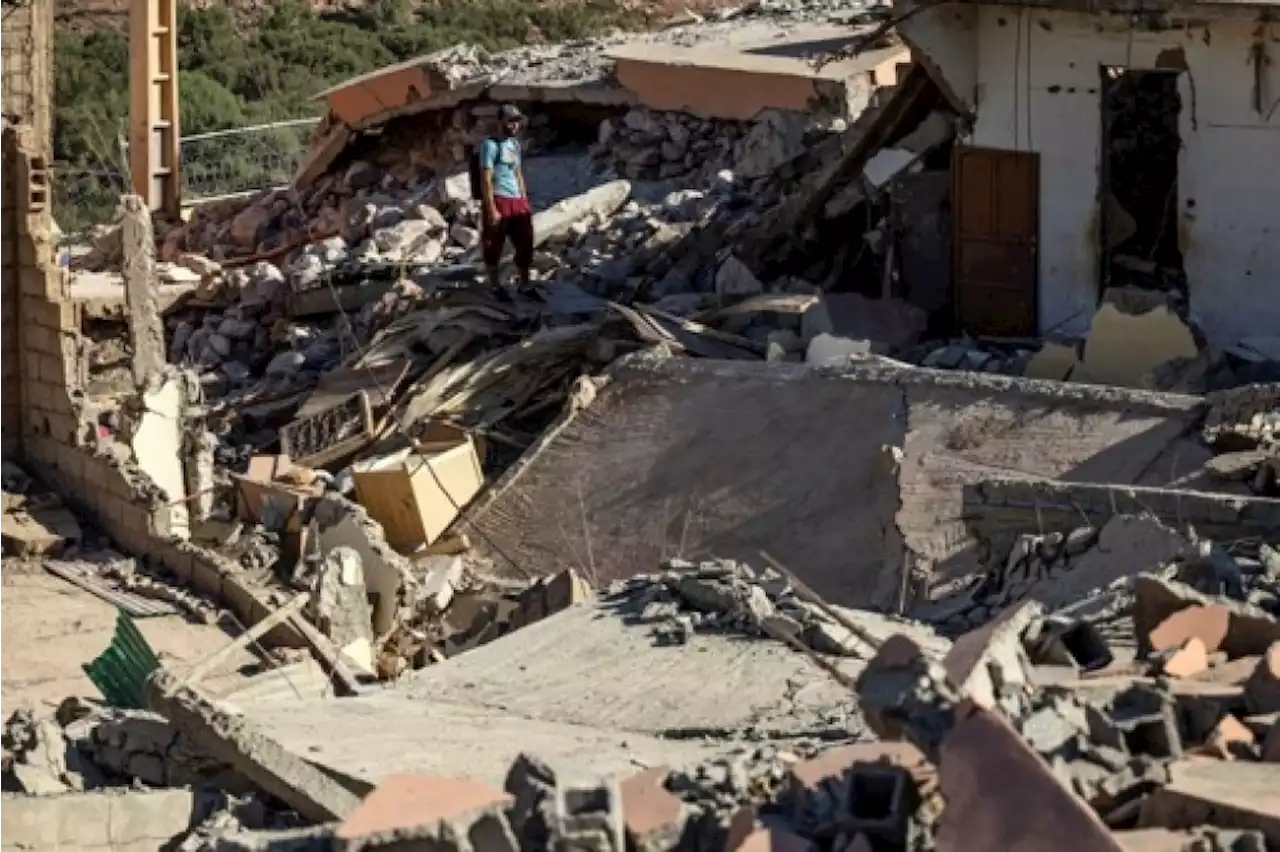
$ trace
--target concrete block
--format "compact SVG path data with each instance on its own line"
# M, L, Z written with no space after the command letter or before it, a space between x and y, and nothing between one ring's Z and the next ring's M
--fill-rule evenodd
M602 852L625 852L625 832L619 789L615 783L574 784L560 781L555 788L554 810L557 840L557 849L569 850L590 848Z
M3 845L5 849L87 849L113 850L137 848L164 848L191 827L195 800L193 792L183 789L164 789L147 791L74 793L52 796L4 796L3 801Z
M1280 785L1277 781L1277 770L1273 764L1190 758L1170 766L1170 782L1156 791L1144 801L1139 818L1139 827L1182 829L1208 824L1223 828L1261 831L1269 844L1280 844Z

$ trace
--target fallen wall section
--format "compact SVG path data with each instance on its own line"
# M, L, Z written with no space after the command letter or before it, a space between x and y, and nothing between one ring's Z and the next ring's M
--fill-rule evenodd
M832 370L785 364L745 364L641 355L622 360L590 388L595 397L569 414L467 513L500 570L543 575L570 566L598 584L653 570L664 557L715 555L760 563L759 550L768 550L835 604L892 608L932 595L981 569L977 541L964 517L963 487L996 476L1055 477L1084 482L1162 484L1195 455L1188 448L1203 405L1195 398L990 376L877 366Z
M61 850L65 852L150 852L166 848L192 827L196 795L186 788L143 791L71 793L47 796L7 795L3 797L3 835L2 850Z

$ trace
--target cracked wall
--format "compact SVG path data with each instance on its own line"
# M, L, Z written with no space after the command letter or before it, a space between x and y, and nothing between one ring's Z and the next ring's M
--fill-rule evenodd
M1280 85L1280 24L1262 21L1256 12L1195 9L1195 19L1139 26L1128 16L985 5L978 8L972 27L954 18L974 14L953 3L926 9L903 26L905 36L928 55L962 100L972 101L977 115L969 145L1040 153L1039 326L1084 332L1098 303L1098 194L1103 120L1099 93L1102 66L1186 69L1179 77L1181 149L1176 203L1180 244L1189 286L1191 313L1211 342L1227 346L1246 336L1271 334L1280 324L1280 244L1274 199L1280 192L1280 170L1270 167L1280 142L1280 111L1274 108Z

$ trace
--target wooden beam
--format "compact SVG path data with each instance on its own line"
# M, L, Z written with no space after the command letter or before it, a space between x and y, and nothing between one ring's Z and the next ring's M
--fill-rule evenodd
M261 620L190 670L181 683L182 686L194 686L234 653L259 639L272 629L290 619L300 612L310 598L309 592L302 592L289 602Z

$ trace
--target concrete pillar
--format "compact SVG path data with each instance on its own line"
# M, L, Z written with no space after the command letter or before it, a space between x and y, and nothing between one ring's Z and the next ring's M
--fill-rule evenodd
M166 365L166 349L157 291L159 285L155 270L155 248L151 214L143 199L135 194L122 198L123 220L122 225L123 271L126 304L129 321L132 346L132 369L135 386L140 389L147 387L149 381L160 376Z
M178 84L176 0L131 0L130 19L130 100L129 151L131 180L134 192L145 200L148 209L161 210L176 222L180 216L180 138Z

